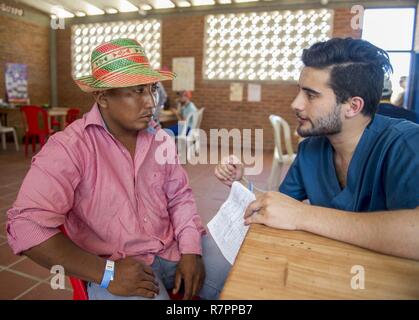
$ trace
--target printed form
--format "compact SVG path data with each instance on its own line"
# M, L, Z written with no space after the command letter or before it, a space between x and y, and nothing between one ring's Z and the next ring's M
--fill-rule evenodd
M214 240L229 263L233 265L242 243L248 230L249 226L245 226L243 217L246 209L250 203L256 199L255 195L241 184L238 182L233 182L230 194L227 200L223 204L213 219L209 222L207 226Z

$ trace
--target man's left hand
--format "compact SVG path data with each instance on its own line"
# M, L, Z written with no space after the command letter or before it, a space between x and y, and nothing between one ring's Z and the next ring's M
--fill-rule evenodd
M198 295L203 285L205 277L205 270L201 255L191 254L182 254L181 258L177 266L175 281L173 292L175 294L179 291L181 284L183 278L184 285L184 295L183 300L190 300L193 296Z

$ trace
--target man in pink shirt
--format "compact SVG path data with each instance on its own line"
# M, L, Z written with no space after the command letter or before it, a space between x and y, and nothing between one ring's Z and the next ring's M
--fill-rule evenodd
M217 299L230 267L209 235L205 235L186 173L179 163L173 139L159 129L149 127L155 104L156 82L173 79L174 74L168 71L157 71L152 69L141 45L132 39L117 39L99 46L91 53L92 75L74 80L83 91L92 93L96 102L90 111L81 119L74 122L63 131L53 135L42 149L33 159L31 167L24 180L16 201L8 213L8 241L15 254L24 254L45 267L62 264L67 274L88 281L89 299L169 299L166 288L178 292L183 282L184 300L196 295L206 299ZM157 151L164 142L169 158L162 164ZM66 228L68 238L58 229L62 224ZM156 139L156 133L166 140Z

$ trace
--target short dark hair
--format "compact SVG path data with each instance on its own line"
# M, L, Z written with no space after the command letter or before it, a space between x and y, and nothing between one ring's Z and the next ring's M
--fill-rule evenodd
M365 115L374 116L382 94L384 78L385 74L389 74L393 71L387 52L373 45L367 41L359 39L347 38L333 38L327 41L314 44L308 49L303 50L302 60L305 66L321 69L331 68L329 84L336 96L337 103L343 103L352 97L357 96L363 98L365 104L362 113Z

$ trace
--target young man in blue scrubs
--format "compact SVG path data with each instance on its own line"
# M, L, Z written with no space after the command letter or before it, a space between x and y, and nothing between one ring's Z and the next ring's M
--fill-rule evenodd
M250 204L245 213L245 223L259 223L276 228L292 230L303 230L384 253L419 260L419 125L409 121L391 118L375 114L382 93L384 75L392 70L387 53L363 40L335 38L325 42L318 43L303 52L302 60L304 65L298 84L299 92L292 104L298 121L298 135L308 138L299 144L298 154L278 192L268 192L259 194L256 201ZM215 175L224 183L230 186L233 180L243 180L243 165L231 163L216 166ZM304 203L305 198L309 200L310 204Z

